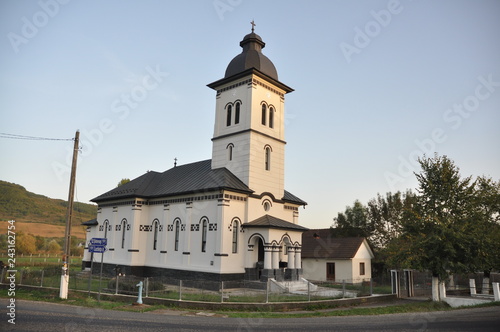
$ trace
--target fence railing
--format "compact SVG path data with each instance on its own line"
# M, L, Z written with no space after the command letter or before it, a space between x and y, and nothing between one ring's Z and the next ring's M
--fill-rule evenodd
M143 281L143 297L151 297L185 301L262 303L275 302L295 302L340 299L371 295L377 288L369 278L362 283L352 284L347 280L341 283L311 283L304 279L299 283L277 283L271 280L267 282L253 281L220 281L198 280L183 280L161 277L142 278L130 275L124 276L119 275L112 277L80 271L82 272L70 272L69 289L107 294L115 294L138 295L138 282ZM29 268L17 270L15 277L16 285L26 285L38 287L45 287L60 288L61 269L57 266L41 269ZM8 283L5 268L0 276L0 283ZM390 286L385 286L385 294L390 293Z
M138 295L138 282L143 281L143 297L151 297L185 301L265 303L272 302L293 302L327 300L358 297L379 294L392 294L391 279L386 277L366 279L361 282L351 282L347 279L341 282L309 281L303 279L301 283L278 283L272 280L267 282L253 281L220 281L198 280L182 280L164 277L156 277L142 278L130 275L104 276L100 277L98 273L91 275L89 271L70 272L69 290L74 290L112 294ZM59 265L41 269L34 267L19 269L15 273L15 285L60 288L61 269ZM500 274L492 273L485 285L482 274L454 275L447 281L447 291L452 294L461 292L465 294L469 293L469 279L476 279L477 294L488 294L492 293L491 283L500 281ZM414 272L413 277L414 296L431 296L431 274L424 272ZM7 284L12 281L11 272L4 268L0 274L0 284ZM404 294L405 282L400 281L402 289L401 293Z

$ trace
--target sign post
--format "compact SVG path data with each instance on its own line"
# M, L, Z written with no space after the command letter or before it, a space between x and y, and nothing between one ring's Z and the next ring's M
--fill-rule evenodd
M88 248L89 252L94 253L101 253L101 264L100 269L99 286L98 297L98 301L100 304L101 283L102 279L103 265L103 257L104 253L107 249L106 248L107 242L107 238L92 238L90 241Z

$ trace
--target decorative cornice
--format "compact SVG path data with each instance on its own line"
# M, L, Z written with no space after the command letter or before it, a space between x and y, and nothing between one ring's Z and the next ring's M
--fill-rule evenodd
M214 141L218 139L222 139L223 138L241 134L245 133L250 132L256 133L274 140L281 143L286 144L286 141L282 140L272 136L259 131L254 129L246 129L244 130L239 131L232 133L226 134L215 137L214 137L210 140Z

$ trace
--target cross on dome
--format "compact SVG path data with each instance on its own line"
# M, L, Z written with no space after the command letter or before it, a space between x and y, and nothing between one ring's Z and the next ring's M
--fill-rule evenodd
M249 23L251 23L252 27L251 31L254 32L254 29L256 25L254 22L254 20L253 20Z

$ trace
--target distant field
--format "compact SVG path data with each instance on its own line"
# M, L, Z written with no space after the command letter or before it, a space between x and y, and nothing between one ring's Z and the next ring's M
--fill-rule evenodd
M64 237L65 229L65 225L56 225L43 223L33 222L29 222L15 221L15 232L21 231L25 233L29 233L36 236L36 235L44 237ZM75 226L73 225L71 229L71 235L79 238L84 239L86 234L84 226ZM0 221L0 234L7 234L8 221Z

